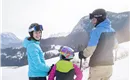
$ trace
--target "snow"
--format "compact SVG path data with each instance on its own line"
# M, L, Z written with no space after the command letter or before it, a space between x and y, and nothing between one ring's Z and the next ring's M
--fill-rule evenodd
M114 14L111 16L119 19L120 19L124 17L128 17L130 15L125 14L121 14L117 15L118 14Z
M117 59L121 59L123 57L128 56L128 55L130 51L129 52L130 45L130 41L129 41L127 42L126 42L119 44L117 48L116 48L114 52Z
M19 67L15 66L17 67L2 67L2 80L28 80L28 66ZM46 59L47 65L52 66L50 65L56 63L59 59L59 57L55 57L57 58L53 58L48 60L47 61Z
M18 58L19 60L23 58L24 54L24 52L22 52L18 51L17 54L16 54L12 56L13 55L8 55L5 53L1 53L1 55L3 55L7 58Z
M61 46L62 45L51 45L51 49L53 50L46 51L47 54L56 55L60 54L59 53L58 49L59 50Z
M0 33L1 37L1 40L2 44L6 45L10 43L14 43L15 40L15 43L20 43L22 41L16 37L15 34L14 34L10 32L6 32L1 34Z
M22 54L19 50L16 55L19 59L19 60L22 59L23 55L24 57L24 51Z
M15 36L16 35L10 32L4 32L6 33L2 33L1 36L1 37L6 38L11 38L13 40L20 40Z
M28 66L25 66L21 67L2 67L2 80L28 80L28 74L27 76L28 70ZM111 78L111 80L129 80L129 74L128 76L129 72L128 70L129 68L128 64L129 58L127 57L121 60L116 61L114 66L112 67L114 67L113 70L113 74ZM46 61L49 66L52 66L50 65L56 63L59 59L59 57L55 57L57 58L54 58L47 60ZM88 76L89 69L87 69L83 71L83 77L84 75L83 80L87 80Z
M70 32L63 32L61 33L51 34L50 37L63 37L67 36Z
M110 78L113 80L129 80L129 58L127 56L127 58L120 60L116 62L114 67L113 76Z
M20 49L24 46L20 46L18 47L14 47L11 49Z
M117 60L113 66L113 74L111 78L111 80L129 80L129 59L128 55L129 51L129 45L130 41L128 42L124 42L126 43L119 44L119 46L117 50L118 56L117 54L117 58L121 57L121 58ZM2 80L28 80L28 66L19 67L15 66L13 67L4 67L0 68L1 70L2 68ZM59 57L55 57L57 58L53 58L46 60L47 65L51 66L51 65L56 63L59 59ZM83 79L81 80L87 80L89 71L88 67L87 69L84 70L83 71ZM75 56L73 60L71 61L77 64L79 66L80 59L79 61L78 57L78 53L75 53ZM83 60L83 70L84 68L84 66L86 66L88 62ZM124 57L121 56L123 55L125 55L123 54L128 54ZM56 51L51 51L54 52Z
M1 55L7 56L7 54L5 53L1 53Z
M59 51L57 50L50 50L45 53L50 54L48 53L53 54L55 55L59 54Z

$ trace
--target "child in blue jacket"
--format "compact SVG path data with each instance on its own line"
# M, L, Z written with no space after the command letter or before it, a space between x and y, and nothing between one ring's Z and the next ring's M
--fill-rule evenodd
M28 63L29 67L28 70L28 74L29 80L46 80L46 76L47 76L50 69L51 68L47 66L45 62L44 56L44 52L42 50L40 46L40 44L39 40L41 40L42 33L43 29L42 25L36 24L38 23L35 23L31 24L28 31L30 36L31 37L26 37L24 40L23 45L26 49L27 53Z

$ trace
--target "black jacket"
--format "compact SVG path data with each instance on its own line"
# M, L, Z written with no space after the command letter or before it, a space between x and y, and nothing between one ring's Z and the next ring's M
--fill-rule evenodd
M74 69L70 70L69 72L65 73L58 71L56 71L56 80L74 80L74 76L75 74Z

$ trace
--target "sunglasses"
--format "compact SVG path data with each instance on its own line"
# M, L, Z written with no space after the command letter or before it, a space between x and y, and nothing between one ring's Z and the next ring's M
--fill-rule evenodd
M43 31L43 29L42 25L37 25L39 26L34 26L33 28L29 29L29 31L27 32L38 31Z

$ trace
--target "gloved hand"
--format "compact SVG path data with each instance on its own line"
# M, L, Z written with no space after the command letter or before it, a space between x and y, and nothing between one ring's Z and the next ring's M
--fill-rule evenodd
M48 73L48 75L49 75L54 65L55 64L52 64Z
M87 58L83 55L83 51L80 51L78 55L79 57L79 59L85 59Z

